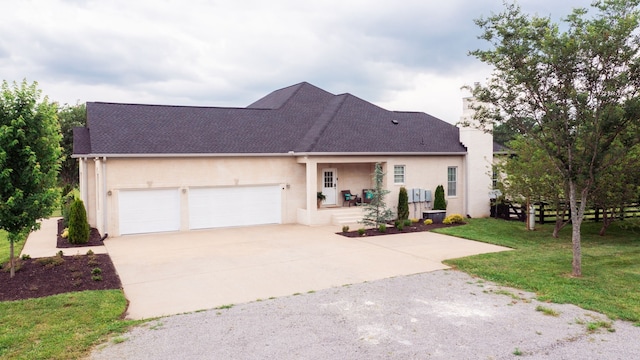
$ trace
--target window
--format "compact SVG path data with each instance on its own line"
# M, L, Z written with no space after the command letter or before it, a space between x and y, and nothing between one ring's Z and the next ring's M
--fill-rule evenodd
M403 165L395 165L394 168L394 184L404 184L405 182L405 166Z
M497 169L494 165L492 168L492 189L497 189L498 181L498 174Z
M448 186L447 195L450 196L456 196L457 194L457 167L448 167L447 182L447 188Z

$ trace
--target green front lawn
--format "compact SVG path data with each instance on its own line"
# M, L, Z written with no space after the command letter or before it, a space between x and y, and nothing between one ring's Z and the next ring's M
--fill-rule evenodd
M103 341L110 335L123 332L137 322L120 320L120 318L126 308L126 300L121 290L77 292L19 301L0 302L0 359L76 359L85 357L93 346Z
M92 291L76 292L40 298L17 301L0 302L0 359L77 359L86 356L93 346L105 340L108 336L122 332L138 322L121 320L121 316L126 309L126 299L122 290L107 290L105 291ZM0 265L9 262L9 243L6 232L0 230ZM24 245L24 241L15 244L15 254L19 254ZM2 282L1 286L13 286Z
M446 263L463 271L503 285L510 286L537 293L539 300L574 304L583 308L603 313L614 319L621 319L635 322L640 326L640 234L624 230L616 222L611 226L604 237L597 235L601 223L584 223L582 230L582 278L575 278L571 276L572 249L570 224L562 230L558 239L554 239L551 235L553 229L552 225L536 225L536 231L526 231L524 223L490 219L470 219L468 225L437 230L438 232L513 248L514 251L481 255L445 261Z

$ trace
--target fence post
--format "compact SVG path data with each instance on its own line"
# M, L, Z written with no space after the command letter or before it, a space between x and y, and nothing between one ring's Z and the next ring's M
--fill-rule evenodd
M595 209L595 222L598 222L599 220L599 216L600 210L597 206Z
M540 202L539 210L540 212L539 217L540 221L539 219L540 224L544 224L545 223L544 218L544 203L542 202Z

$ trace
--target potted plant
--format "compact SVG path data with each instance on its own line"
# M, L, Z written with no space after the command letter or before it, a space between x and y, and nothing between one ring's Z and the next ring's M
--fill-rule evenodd
M318 209L320 207L322 202L326 199L326 196L321 192L317 192L317 205Z

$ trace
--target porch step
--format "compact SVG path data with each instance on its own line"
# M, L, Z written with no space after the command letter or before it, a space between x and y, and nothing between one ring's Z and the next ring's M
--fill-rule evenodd
M351 207L350 208L340 209L340 211L333 213L331 219L331 224L341 226L348 224L356 224L363 219L363 207Z

